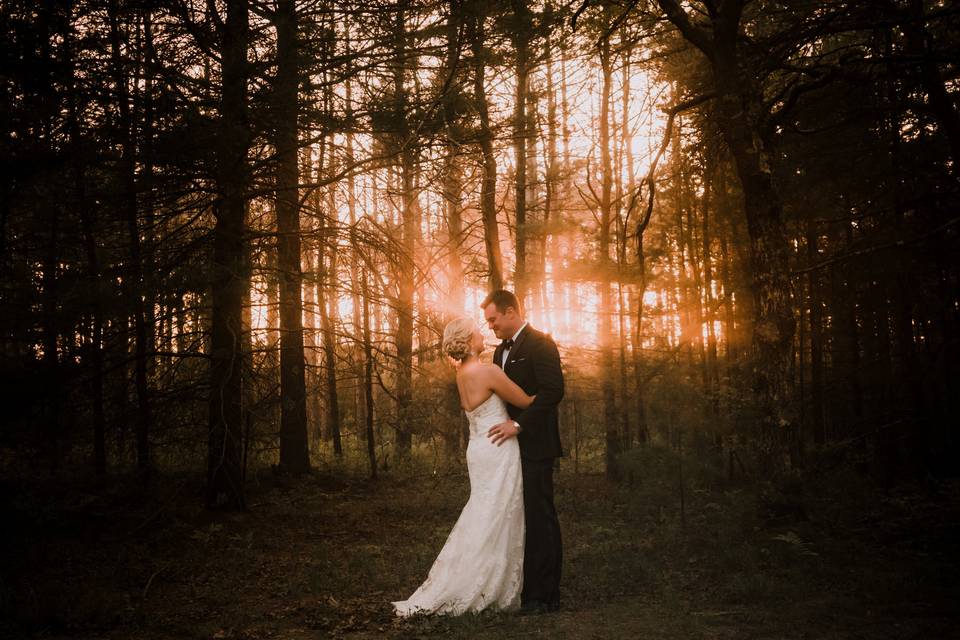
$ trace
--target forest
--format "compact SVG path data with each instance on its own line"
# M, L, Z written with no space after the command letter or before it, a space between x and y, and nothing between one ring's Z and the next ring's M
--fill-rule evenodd
M595 637L706 638L946 638L958 633L960 544L960 199L960 6L945 0L89 0L1 0L0 5L0 527L0 636L59 638ZM470 438L451 364L440 347L445 324L466 315L484 329L487 361L498 342L486 329L480 301L500 287L514 290L531 325L553 336L562 359L566 393L557 411L565 455L556 461L557 507L565 544L561 612L531 619L503 613L396 620L388 606L421 582L469 493L465 454Z

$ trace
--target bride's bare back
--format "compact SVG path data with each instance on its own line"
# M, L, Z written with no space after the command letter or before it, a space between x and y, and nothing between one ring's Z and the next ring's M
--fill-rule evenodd
M457 372L457 382L462 408L467 411L472 411L495 393L505 402L516 407L527 408L533 401L533 397L526 394L521 388L508 378L502 370L493 364L473 361L464 364Z

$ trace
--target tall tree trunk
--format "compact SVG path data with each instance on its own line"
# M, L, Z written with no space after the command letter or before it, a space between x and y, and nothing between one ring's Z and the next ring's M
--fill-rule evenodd
M337 457L342 456L341 417L338 383L336 375L337 349L336 327L338 318L338 295L336 290L338 269L337 260L339 232L335 184L329 184L324 192L326 201L322 202L320 189L314 192L315 201L314 210L320 225L316 287L324 356L325 424L322 430L322 437L332 442L334 453ZM317 182L335 175L337 170L337 160L333 134L321 136L318 145ZM334 92L329 73L324 70L323 112L329 116L333 113ZM322 44L325 57L334 55L333 25L332 19Z
M460 35L462 4L461 0L450 0L447 21L445 73L450 76L447 82L447 91L444 101L445 141L442 191L443 195L448 238L447 245L448 258L447 263L448 294L449 300L445 316L451 319L463 314L465 305L463 279L463 267L461 259L463 237L462 206L463 177L459 152L458 128L456 102L461 97L459 64L462 44Z
M522 305L525 298L527 286L526 259L527 229L527 159L528 118L526 109L529 80L529 43L531 20L529 8L524 0L513 0L512 5L514 22L512 34L515 57L515 80L513 126L514 163L515 175L514 192L516 232L515 259L515 292Z
M147 364L148 334L142 261L142 251L138 215L135 150L127 75L122 58L120 24L120 6L118 0L111 0L108 12L110 27L111 55L111 65L115 86L120 129L122 156L121 161L122 207L127 225L130 254L130 272L128 276L133 293L134 302L135 386L138 402L136 427L137 459L138 470L144 479L148 478L150 469L149 440L152 419L149 397Z
M373 360L371 338L370 301L370 293L367 274L367 270L363 268L361 278L363 306L363 330L364 372L365 426L368 459L372 478L377 478L377 463L374 436L373 370ZM354 248L357 249L357 245L354 241Z
M77 71L74 48L76 38L71 21L64 21L63 50L64 65L69 71L69 111L68 119L75 194L87 263L86 277L91 298L90 339L89 347L92 370L90 383L92 407L93 442L94 452L93 460L95 476L103 478L107 471L106 450L106 422L104 408L104 360L103 337L104 318L102 298L103 279L95 232L95 221L86 188L86 180L83 133L81 127L79 98L77 84Z
M274 89L275 138L274 145L277 156L276 174L277 258L279 277L280 375L280 439L279 468L283 471L296 474L307 473L310 468L306 413L306 389L304 352L300 220L298 137L298 19L294 0L278 0L273 16L277 37L277 72Z
M406 83L409 50L404 11L397 11L394 35L396 62L394 66L394 86L396 137L402 147L400 155L401 205L401 233L397 277L397 327L396 342L398 365L396 391L397 403L396 450L399 457L409 455L412 443L410 406L412 401L412 388L415 278L416 206L415 178L416 162L415 152L410 148L410 132L406 122L409 100Z
M754 325L752 343L752 357L754 364L754 390L761 410L761 424L767 437L775 440L775 434L793 423L787 391L787 377L794 327L791 305L791 287L787 244L783 229L781 200L772 180L771 155L757 132L760 127L758 109L762 97L749 86L750 81L741 75L731 42L729 51L719 53L714 65L717 87L739 88L739 92L722 93L718 99L721 129L734 158L744 195L744 205L750 242L750 272L754 302Z
M760 414L760 430L769 454L765 462L773 463L780 432L793 424L787 377L792 350L794 322L791 306L791 287L788 259L789 252L783 228L783 213L780 195L773 182L769 142L763 138L763 96L755 78L751 76L737 50L743 2L738 0L723 3L711 18L710 31L692 22L677 0L658 0L659 5L687 40L703 51L711 63L718 125L734 160L744 195L744 206L750 242L749 270L754 298L754 327L752 343L753 387Z
M600 283L600 315L599 332L602 394L604 407L603 416L605 427L605 452L606 474L609 479L617 479L619 475L617 458L621 449L621 440L618 427L614 381L612 326L613 303L611 294L610 227L612 220L612 209L611 202L613 175L610 148L610 100L612 88L612 63L609 37L604 37L600 43L600 57L603 77L599 121L599 142L602 176L600 206L599 253ZM610 6L604 6L604 30L610 19Z
M303 290L304 324L303 336L304 340L305 372L307 407L307 423L308 443L316 445L321 441L319 426L322 422L319 403L320 383L318 374L319 370L319 354L321 346L317 339L320 334L319 310L317 304L318 277L319 269L315 237L320 233L310 219L316 219L313 215L313 205L310 204L311 214L304 220L307 226L302 246L302 254L304 258L304 283ZM312 165L312 150L308 148L304 151L301 163L301 174L310 176Z
M822 307L819 278L821 273L815 269L809 272L808 276L810 339L810 363L811 379L810 383L811 403L811 425L815 444L823 445L826 439L825 432L823 396L823 344ZM819 260L818 234L815 220L808 220L806 233L807 259L812 266Z
M324 215L321 220L324 227L321 233L321 250L318 254L318 306L320 315L323 344L326 398L326 432L333 444L334 454L338 457L342 455L341 420L336 372L336 351L337 343L332 309L336 309L337 299L335 290L336 276L336 228L329 223L328 217Z
M615 247L617 263L617 284L619 351L619 387L620 403L619 407L622 449L632 449L633 441L630 419L630 392L628 388L628 335L627 320L629 313L623 280L627 262L627 228L630 211L624 209L625 187L633 186L632 155L629 150L631 139L629 123L630 83L629 51L625 51L622 58L621 95L621 115L616 160L616 240ZM630 176L630 185L624 185L623 176L625 168ZM629 159L630 165L624 166Z
M469 24L471 47L473 58L473 82L475 105L479 121L479 140L483 161L483 173L481 187L480 206L484 232L484 241L489 272L488 283L491 290L499 289L504 286L503 265L496 211L496 193L497 169L493 146L493 134L490 123L489 108L485 87L486 51L484 44L486 35L484 24L486 16L480 2L476 6Z
M559 305L559 300L547 299L547 264L550 263L551 279L554 283L553 291L558 292L557 282L558 232L560 227L559 220L555 221L559 216L558 200L561 168L558 147L559 136L558 125L557 93L554 78L552 37L548 35L546 42L547 83L546 87L547 101L547 139L546 143L547 155L546 165L543 222L540 250L541 260L539 269L541 280L541 285L544 289L544 317L549 318L549 326L556 326L557 318L555 307Z
M648 441L645 407L645 382L642 375L642 334L644 295L646 291L646 282L645 262L642 246L642 238L643 232L640 228L642 220L635 222L638 245L636 269L639 273L639 283L630 286L628 294L629 307L634 314L632 331L629 332L631 356L631 364L633 371L632 398L636 408L636 441L642 444ZM623 88L623 143L628 180L626 194L635 194L637 189L630 122L631 73L630 57L632 50L628 49L624 55L622 84ZM627 200L628 209L623 222L623 262L626 264L627 234L631 232L632 200Z
M740 330L737 323L734 307L735 285L734 280L733 257L728 247L729 239L732 235L732 225L728 223L725 229L719 229L720 255L720 278L722 283L724 328L723 332L725 345L724 358L726 369L729 374L738 357L740 345L738 341ZM718 162L716 187L717 197L717 221L721 220L721 214L728 221L732 216L731 205L727 190L726 168L722 162Z
M448 306L447 315L452 318L464 314L465 300L463 266L461 262L461 253L463 249L462 194L462 177L456 150L451 146L447 149L444 167L444 184L443 189L448 239Z
M214 234L210 368L210 423L206 501L210 508L245 508L241 466L242 436L242 308L244 293L246 263L245 218L249 170L247 158L250 136L247 120L247 53L249 41L248 0L230 0L226 5L227 15L220 31L220 49L222 64L219 147L217 157L217 181L219 193L215 205L216 223Z
M704 153L704 170L701 230L703 275L703 298L706 309L704 319L707 324L706 377L706 387L711 404L711 411L715 417L719 411L717 396L718 375L717 354L717 338L715 326L716 316L715 299L713 293L714 274L713 274L711 230L710 224L711 210L714 205L713 198L713 182L715 178L716 156L715 150L708 146Z
M362 304L360 290L357 284L360 280L360 261L355 258L350 263L351 274L352 324L352 330L355 335L360 332L363 324L362 317ZM357 189L355 176L352 171L347 179L348 214L352 234L357 226ZM365 395L361 384L355 387L354 404L355 420L357 424L366 423ZM362 343L355 340L352 342L351 359L351 366L359 380L364 360ZM355 163L354 144L354 134L352 130L346 134L345 146L347 166L351 166ZM352 80L346 79L347 122L352 121L353 116L352 107ZM346 37L345 48L350 52L350 26L345 26Z
M709 380L703 335L703 291L700 262L696 240L696 225L694 220L695 206L695 198L691 198L691 202L685 207L687 252L689 256L690 270L693 279L688 279L690 286L690 296L687 304L691 317L691 331L696 350L701 371L701 380L705 389L709 390Z
M277 252L267 250L263 258L262 269L265 290L266 312L266 328L264 332L265 347L262 356L262 367L269 380L267 387L272 394L277 385L279 370L280 329L279 269ZM255 252L251 257L251 269L253 266ZM271 416L270 423L276 423L275 416ZM255 358L255 354L251 354L251 361Z
M831 356L830 360L831 386L838 391L831 395L835 400L835 420L845 426L847 435L860 435L863 428L863 393L861 383L860 332L856 309L857 305L856 287L851 280L850 270L834 265L830 267L831 299L831 309L837 320L830 323L831 333ZM838 246L851 251L852 239L852 226L848 221L840 232L833 235Z
M683 126L682 119L677 116L672 145L672 177L674 188L676 209L677 251L677 272L679 281L677 311L680 317L681 333L681 342L686 360L686 366L692 370L693 364L693 346L694 338L692 314L693 302L692 288L687 263L693 264L692 256L688 257L689 244L687 240L690 231L688 222L684 217L690 206L684 164L682 141Z

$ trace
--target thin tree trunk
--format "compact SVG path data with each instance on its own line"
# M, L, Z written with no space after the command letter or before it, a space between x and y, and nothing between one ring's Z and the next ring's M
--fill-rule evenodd
M363 308L363 329L364 369L365 424L367 452L370 469L371 478L377 478L377 463L374 436L373 369L373 361L370 322L370 294L366 269L363 269L361 277ZM354 245L356 251L356 243Z
M320 315L323 345L326 398L326 431L333 444L334 453L337 457L342 456L341 421L336 373L336 338L334 321L331 310L336 308L337 301L334 288L336 280L335 271L336 229L329 226L327 215L322 217L325 228L321 234L322 246L329 247L329 252L325 250L318 253L318 307ZM334 239L328 239L331 235ZM329 260L329 266L325 263ZM330 257L325 256L329 253Z
M635 316L630 334L631 362L633 373L633 390L632 395L636 409L636 440L643 445L648 441L644 396L645 390L645 382L642 377L642 333L644 296L646 291L645 261L642 248L643 232L640 228L642 221L636 221L638 247L636 268L639 272L639 283L631 286L628 295L631 310L635 310ZM633 137L630 125L631 68L630 61L631 50L625 52L623 68L623 142L628 179L626 194L636 194L636 176L632 144ZM632 212L628 201L628 209L623 223L624 227L623 250L626 254L627 235L629 231Z
M304 340L305 372L307 407L307 424L308 442L316 446L321 439L319 435L320 431L317 427L322 421L318 400L320 387L318 372L320 346L317 339L320 332L319 312L317 304L318 275L319 269L314 239L318 235L318 231L310 221L313 215L306 217L307 227L302 247L302 254L304 258L304 275L305 285L303 289L304 323L303 334ZM307 175L311 174L312 160L311 149L305 149L301 163L301 173Z
M515 56L515 71L516 81L514 96L513 135L515 180L514 187L515 217L516 231L514 287L517 298L523 304L527 289L526 256L527 230L527 164L528 117L526 110L529 79L529 46L530 12L524 0L513 0L512 4L514 17L513 32L513 41Z
M622 61L621 92L621 114L618 150L616 158L616 205L615 209L616 227L617 286L619 349L619 387L620 403L619 407L622 449L631 449L633 442L630 420L630 393L628 389L628 366L627 362L628 340L627 318L629 314L623 283L624 271L627 265L627 230L629 211L624 211L624 186L623 181L624 165L627 160L631 137L629 131L629 77L629 52L625 52ZM632 177L632 163L627 169Z
M555 307L560 301L548 299L547 290L547 264L550 263L551 279L554 283L554 293L558 289L557 285L558 233L560 226L558 200L561 168L558 147L559 134L558 129L558 116L556 88L554 79L553 53L550 35L546 40L547 80L547 164L545 174L545 183L543 229L540 248L541 258L539 271L544 292L544 316L550 318L550 326L556 326L557 315Z
M417 233L415 180L416 162L415 153L410 147L409 132L406 123L408 100L406 85L408 45L404 11L398 11L395 26L395 51L397 59L394 69L394 93L397 105L396 110L397 137L404 146L400 154L401 200L401 234L398 266L397 331L396 338L398 366L396 391L397 403L396 448L399 457L409 454L412 444L410 407L412 400L412 355L414 324L415 268L415 246Z
M354 334L361 332L362 322L362 303L358 285L360 278L360 261L355 258L351 261L351 277L352 321ZM347 178L348 204L348 214L352 234L357 224L357 192L355 175L352 171ZM365 423L366 415L362 385L357 385L353 394L355 418L357 424ZM352 343L351 356L351 367L359 380L363 359L363 345L354 339ZM345 148L347 165L352 166L355 161L354 146L354 135L351 131L346 134ZM352 107L352 80L346 79L346 87L347 121L351 121L353 116ZM350 27L345 25L346 39L345 47L349 53L350 47Z
M689 256L690 270L693 275L692 282L690 282L690 296L687 305L690 310L692 335L695 344L700 367L702 384L709 392L709 376L703 334L703 287L696 240L696 225L694 220L695 198L686 208L687 251Z
M707 324L707 348L706 352L707 392L711 402L711 411L715 417L719 411L716 388L719 381L717 358L717 338L715 326L716 314L713 286L714 277L711 251L712 246L710 220L711 210L714 205L712 188L715 177L716 155L714 150L709 147L705 151L704 188L701 227L704 303L706 310L704 319Z
M734 299L735 285L733 279L733 273L732 256L728 246L728 238L731 234L732 226L728 224L726 230L722 230L719 234L721 262L720 269L720 278L722 283L723 297L724 336L725 340L724 359L728 374L737 360L739 351L738 337L739 331L734 310ZM718 220L721 213L729 219L732 214L726 188L726 170L722 163L718 165L717 180L717 204Z
M456 100L460 98L460 73L458 68L462 43L460 37L461 15L461 0L450 0L447 21L446 73L451 75L449 83L450 89L444 103L444 118L446 127L443 174L443 193L447 231L447 269L449 305L445 315L451 319L464 313L465 297L463 281L463 266L461 260L463 237L462 208L462 172L458 149Z
M810 336L810 363L811 425L815 444L823 445L826 439L825 433L823 395L823 341L822 308L819 278L819 270L814 269L808 273L808 283ZM818 237L815 221L808 219L806 233L807 257L809 264L814 264L819 260Z

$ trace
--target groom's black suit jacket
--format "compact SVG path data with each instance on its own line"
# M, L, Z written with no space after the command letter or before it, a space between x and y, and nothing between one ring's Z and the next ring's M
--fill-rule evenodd
M504 370L507 376L529 395L536 395L534 402L525 410L508 404L509 417L521 424L522 430L518 437L521 457L536 460L548 459L563 456L559 432L558 405L564 394L564 383L558 349L551 337L533 328L528 324L520 333L509 353ZM503 347L502 343L494 352L493 361L497 366L501 366Z

